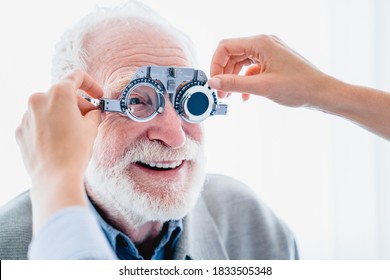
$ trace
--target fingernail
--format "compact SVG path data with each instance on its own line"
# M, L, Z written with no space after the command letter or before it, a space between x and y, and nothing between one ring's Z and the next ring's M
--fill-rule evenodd
M218 78L210 78L208 81L208 83L212 88L217 89L217 90L221 88L221 80Z
M223 91L218 91L218 98L221 98L222 99L224 98L229 94Z

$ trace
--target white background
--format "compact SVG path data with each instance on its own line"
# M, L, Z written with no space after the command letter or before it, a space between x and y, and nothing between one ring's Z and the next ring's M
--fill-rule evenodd
M211 118L206 121L206 140L209 171L226 174L242 180L254 189L260 198L272 208L293 230L297 238L302 259L373 259L390 258L390 186L390 152L389 143L342 119L310 110L285 108L259 97L252 97L250 102L242 103L237 95L228 100L229 116ZM386 16L390 13L389 3L384 0L369 1L301 0L177 1L144 0L171 22L189 35L196 44L201 68L208 73L211 56L220 39L261 34L275 34L325 72L349 82L390 90L389 75L390 55L385 53L390 49L390 38L386 29L390 24ZM2 1L0 5L0 94L1 98L0 123L1 132L0 153L0 205L29 187L30 183L14 139L14 131L23 116L28 96L33 92L46 90L50 84L50 65L54 46L62 32L98 4L114 3L118 1L31 1Z

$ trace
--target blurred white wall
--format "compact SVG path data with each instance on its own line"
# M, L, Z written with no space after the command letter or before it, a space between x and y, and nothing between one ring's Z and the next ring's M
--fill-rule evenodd
M253 188L261 199L271 207L294 230L303 259L376 259L390 257L390 227L386 220L389 216L389 177L386 173L389 163L390 150L389 144L354 125L336 117L309 110L285 108L259 97L252 97L250 102L241 103L239 95L226 100L229 104L229 116L210 118L205 122L208 163L208 170L233 176L243 181ZM170 1L144 0L190 36L197 45L200 67L208 73L211 56L220 39L261 34L275 34L325 72L336 76L349 82L381 87L390 91L388 75L390 57L386 52L390 43L386 30L390 23L386 13L390 8L386 1L287 0L193 1ZM46 90L50 84L50 65L54 45L64 30L97 4L113 3L119 1L30 1L4 1L0 5L0 79L2 104L0 114L1 141L0 150L0 205L30 186L14 137L14 131L23 116L28 96L33 92Z

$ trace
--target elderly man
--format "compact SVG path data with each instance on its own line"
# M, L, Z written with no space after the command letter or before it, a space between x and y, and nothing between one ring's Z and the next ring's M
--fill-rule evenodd
M137 2L130 2L124 6L101 9L89 15L64 35L58 46L53 65L54 84L47 93L35 93L29 100L29 108L16 134L27 169L32 179L32 188L0 209L0 259L41 258L95 258L144 259L289 259L298 258L294 239L288 228L239 181L220 175L205 175L204 166L202 124L180 117L167 92L163 92L165 107L153 118L141 121L111 110L101 112L75 93L81 90L95 100L103 97L119 101L123 90L140 67L150 65L184 67L195 67L196 63L190 40L148 8ZM135 107L130 110L132 117L142 101L134 97L130 102Z

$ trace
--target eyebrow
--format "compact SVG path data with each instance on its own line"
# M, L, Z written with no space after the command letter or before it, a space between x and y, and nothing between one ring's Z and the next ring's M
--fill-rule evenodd
M112 98L119 98L120 95L122 91L130 81L132 79L129 77L123 77L118 79L117 79L113 82L104 86L104 95L109 96Z

